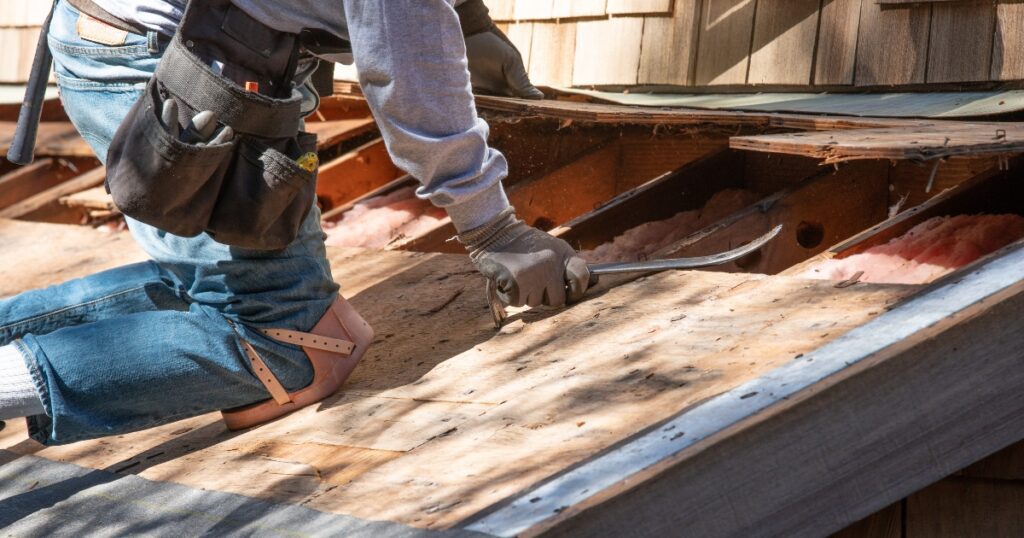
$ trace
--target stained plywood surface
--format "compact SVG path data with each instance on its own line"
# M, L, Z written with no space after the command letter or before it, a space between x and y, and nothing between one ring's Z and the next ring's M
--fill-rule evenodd
M465 257L331 249L332 268L355 305L377 330L377 340L341 394L273 423L241 433L228 433L213 414L142 432L61 447L42 448L24 439L23 425L12 423L0 435L0 448L151 479L295 503L319 510L431 528L448 526L680 410L777 367L860 324L912 291L905 287L860 285L838 291L830 283L751 275L681 272L655 276L627 284L564 311L528 311L516 314L502 331L494 333L482 297L482 282ZM22 231L39 242L45 233ZM58 271L49 277L56 283L66 274ZM90 270L92 264L79 262L77 270ZM103 245L82 241L82 247Z
M127 233L108 233L85 227L64 225L33 223L0 219L0 243L3 247L4 257L0 264L0 297L9 296L30 289L38 288L87 275L93 272L143 260L145 256Z

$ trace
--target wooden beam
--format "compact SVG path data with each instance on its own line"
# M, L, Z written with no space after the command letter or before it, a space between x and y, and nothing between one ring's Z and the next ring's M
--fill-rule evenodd
M405 175L385 184L382 186L367 192L356 198L322 213L321 220L326 221L335 221L356 204L366 200L391 193L402 188L418 186L419 184L412 176Z
M763 234L777 225L783 225L783 230L778 237L758 251L754 258L714 268L716 270L745 271L768 274L776 274L826 249L837 242L886 219L888 206L888 184L884 162L866 162L844 167L837 171L823 169L813 176L769 196L754 205L739 211L655 253L655 258L668 258L707 255L734 248ZM803 230L811 226L815 232L810 239L803 235Z
M349 153L323 164L318 171L316 193L324 210L328 210L346 203L403 175L402 171L393 164L382 140L377 140L366 144Z
M374 130L376 126L374 118L362 118L309 122L305 124L306 131L317 134L317 150L323 150Z
M993 167L939 193L922 204L908 209L844 238L816 256L782 271L786 275L796 275L818 262L828 259L856 254L900 236L929 218L962 213L987 213L1014 212L1024 200L1024 193L1016 183ZM1021 165L1018 159L1014 164Z
M825 164L861 159L926 160L961 155L1005 155L1024 152L1024 123L974 123L958 122L932 126L789 133L731 137L730 148L808 156L823 159Z
M48 206L55 205L63 197L104 184L106 172L104 167L97 167L90 171L24 199L0 211L0 218L13 219L22 218Z
M1023 245L1017 244L944 280L859 327L763 377L682 412L609 451L510 498L464 527L501 536L657 536L828 535L961 468L1020 439L1024 432L1024 367L1024 335L1009 320L1024 316Z
M714 153L677 170L652 179L642 185L622 193L596 208L553 229L551 233L567 241L576 249L592 249L631 228L650 221L666 219L681 211L700 209L719 190L726 188L742 188L743 168L743 155L726 150Z
M79 135L72 124L68 122L41 122L39 126L35 151L36 157L93 157L94 153L89 145ZM15 129L15 122L0 122L0 153L5 154L9 148Z
M7 208L41 192L58 185L71 178L90 169L98 164L94 159L88 159L66 160L53 158L43 158L0 177L0 208Z

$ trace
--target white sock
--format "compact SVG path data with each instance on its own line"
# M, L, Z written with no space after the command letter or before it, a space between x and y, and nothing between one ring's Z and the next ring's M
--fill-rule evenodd
M0 419L6 419L44 414L45 412L22 353L13 345L0 346Z

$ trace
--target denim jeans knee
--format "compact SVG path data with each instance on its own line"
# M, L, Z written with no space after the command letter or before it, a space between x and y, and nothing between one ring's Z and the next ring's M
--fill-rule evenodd
M132 236L154 260L0 301L0 342L14 342L26 354L48 415L29 418L30 434L41 442L55 444L132 431L215 410L244 405L269 398L264 386L253 376L232 323L257 350L287 390L297 390L309 383L313 372L301 348L267 339L257 329L278 327L306 331L313 327L338 293L326 257L317 209L312 207L295 242L280 251L250 251L216 243L208 234L183 238L129 219ZM152 73L160 57L145 36L130 35L121 46L102 45L83 39L76 31L77 11L62 0L55 11L49 38L58 85L67 114L102 161L115 131Z

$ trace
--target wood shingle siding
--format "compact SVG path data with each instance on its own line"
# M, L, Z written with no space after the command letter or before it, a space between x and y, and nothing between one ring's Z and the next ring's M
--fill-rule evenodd
M965 83L1024 82L1024 4L1008 0L907 2L868 0L590 0L487 0L495 19L504 24L519 22L543 28L546 36L576 36L574 49L552 48L532 50L531 75L538 84L592 86L758 87L767 86L786 90L903 87L919 89L924 85L958 86Z

